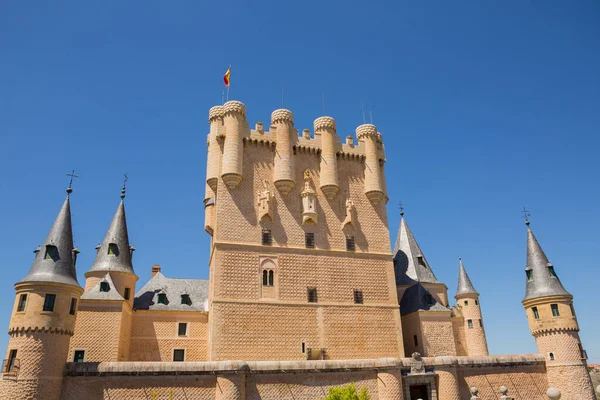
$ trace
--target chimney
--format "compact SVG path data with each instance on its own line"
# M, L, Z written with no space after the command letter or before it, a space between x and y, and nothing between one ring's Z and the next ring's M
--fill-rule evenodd
M161 269L160 265L156 264L152 266L152 277L153 277L158 273L162 270Z

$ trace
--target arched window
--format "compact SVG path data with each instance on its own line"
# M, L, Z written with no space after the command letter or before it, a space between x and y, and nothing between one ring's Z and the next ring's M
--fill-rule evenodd
M262 286L271 287L275 286L276 261L270 258L262 259L260 265L262 277Z
M555 359L554 353L550 352L551 353L548 353L549 360L554 361Z
M274 272L273 270L269 270L268 274L268 278L269 286L273 286L274 284Z
M263 270L262 274L263 278L263 286L267 286L268 284L268 272L267 270Z

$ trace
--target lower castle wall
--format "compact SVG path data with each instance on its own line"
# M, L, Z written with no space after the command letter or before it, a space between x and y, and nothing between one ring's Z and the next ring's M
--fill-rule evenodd
M412 400L405 397L403 387L406 375L410 373L411 359L388 358L384 359L320 361L260 361L248 362L238 361L171 363L141 363L137 362L117 363L68 363L61 400L106 400L168 399L231 400L314 400L325 397L329 388L354 383L358 389L366 387L373 400ZM543 358L537 355L521 356L449 357L424 358L426 372L432 371L437 387L437 400L460 400L470 398L468 387L478 386L482 400L497 400L499 396L498 388L502 385L509 387L509 393L516 400L546 400L544 394L547 389L546 373Z

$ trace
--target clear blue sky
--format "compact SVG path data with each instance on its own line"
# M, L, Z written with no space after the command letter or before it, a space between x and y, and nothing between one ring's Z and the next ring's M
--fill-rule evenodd
M160 263L166 276L208 278L208 235L203 232L203 204L208 108L221 102L222 76L229 64L233 65L230 98L245 102L250 123L268 122L271 111L281 106L281 86L285 84L285 106L294 112L297 129L312 128L312 121L322 114L321 97L325 93L325 112L337 119L339 136L343 138L362 122L361 101L385 137L391 236L394 241L399 220L397 202L404 202L409 223L438 278L447 284L451 296L455 293L459 255L480 293L491 353L536 353L521 303L524 294L526 230L519 209L524 205L530 208L533 229L567 289L574 293L583 342L592 362L600 363L598 303L600 234L599 188L600 108L600 4L596 1L467 1L410 2L281 2L259 5L254 2L161 1L101 2L3 2L0 6L0 245L2 260L0 332L6 332L14 296L13 284L26 274L33 259L33 249L43 241L60 207L68 181L65 174L74 167L79 175L72 198L75 240L82 252L77 267L81 284L118 204L123 172L130 174L126 203L130 236L137 249L133 260L142 285L149 277L152 264ZM1 334L0 352L6 348L8 335Z

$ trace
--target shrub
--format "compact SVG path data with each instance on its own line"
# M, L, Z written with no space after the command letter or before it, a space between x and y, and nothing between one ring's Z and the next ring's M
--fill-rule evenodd
M355 385L356 384L352 383L346 386L329 388L328 396L320 400L369 400L370 398L366 387L362 387L358 393Z

